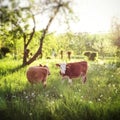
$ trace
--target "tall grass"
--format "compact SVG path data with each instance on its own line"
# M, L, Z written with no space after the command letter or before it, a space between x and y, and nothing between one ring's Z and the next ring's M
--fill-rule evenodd
M56 61L48 60L41 60L42 65L47 63L50 68L51 74L47 80L47 87L44 89L42 84L31 86L28 82L26 78L26 71L29 66L24 68L18 69L20 65L20 61L9 60L5 59L0 61L0 112L1 120L49 120L88 120L119 120L120 118L120 73L120 69L116 68L114 64L104 63L106 64L101 64L89 62L89 67L87 77L87 82L83 85L80 78L73 80L73 84L71 85L68 84L67 80L62 83L61 81L61 77L58 70L55 65L56 62L60 62L60 60L54 60ZM39 64L38 60L31 65L37 65Z

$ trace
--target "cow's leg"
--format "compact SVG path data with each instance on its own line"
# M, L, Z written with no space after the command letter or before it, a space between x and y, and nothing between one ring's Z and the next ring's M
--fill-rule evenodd
M72 78L71 80L68 76L68 83L71 84L72 84Z
M86 81L86 75L83 75L82 78L83 83L87 82Z
M65 79L69 79L69 77L67 76L63 76L62 79L62 83L64 83Z
M45 79L43 82L44 89L45 88L47 83Z
M65 80L63 76L62 78L62 83L64 83L64 79Z

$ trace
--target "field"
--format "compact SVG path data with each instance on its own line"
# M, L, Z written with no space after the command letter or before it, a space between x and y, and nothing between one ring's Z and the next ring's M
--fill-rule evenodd
M46 88L43 88L42 84L31 86L26 78L26 71L29 66L22 68L20 68L21 61L14 60L10 59L2 59L0 62L0 120L120 120L120 68L117 68L113 62L108 61L104 60L104 63L100 61L98 62L92 62L88 61L89 66L87 76L87 82L84 84L82 83L80 78L73 81L73 85L69 85L67 79L63 84L61 81L61 77L59 74L59 69L56 68L55 63L62 61L58 60L40 60L35 62L31 65L46 64L49 66L51 74L47 80L47 84ZM70 60L73 61L81 61L78 59L76 60Z

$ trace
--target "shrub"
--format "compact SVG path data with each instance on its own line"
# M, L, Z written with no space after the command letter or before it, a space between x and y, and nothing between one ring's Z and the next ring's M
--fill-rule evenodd
M6 47L1 47L0 52L0 58L5 57L7 53L11 52L10 51L10 49Z
M116 53L116 55L119 59L120 57L120 51L119 49Z
M98 53L96 52L87 51L83 53L86 57L87 55L88 60L93 61L95 61L98 57Z

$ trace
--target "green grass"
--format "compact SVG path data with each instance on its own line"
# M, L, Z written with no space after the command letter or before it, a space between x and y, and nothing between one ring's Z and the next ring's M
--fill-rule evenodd
M63 84L61 81L61 76L59 75L59 71L56 67L54 63L61 62L61 60L42 60L36 61L30 65L30 66L39 64L39 62L42 64L47 64L50 68L51 74L47 80L47 86L45 89L42 84L31 86L29 82L27 81L26 76L26 71L29 66L20 69L21 61L17 61L4 59L0 61L0 112L1 120L58 120L119 120L120 118L120 68L116 68L114 64L108 63L101 64L93 62L89 62L89 67L87 77L87 82L83 85L80 78L73 80L73 84L70 86L66 80ZM73 61L80 61L78 60L70 60Z

